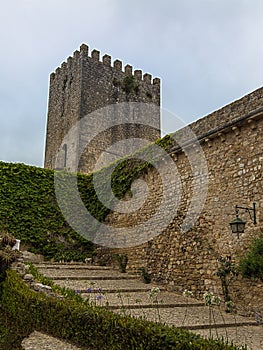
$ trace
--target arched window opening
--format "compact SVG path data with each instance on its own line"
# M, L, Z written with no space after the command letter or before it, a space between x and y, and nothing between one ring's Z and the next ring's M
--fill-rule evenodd
M63 150L63 168L65 168L67 164L67 144L64 144L62 148Z

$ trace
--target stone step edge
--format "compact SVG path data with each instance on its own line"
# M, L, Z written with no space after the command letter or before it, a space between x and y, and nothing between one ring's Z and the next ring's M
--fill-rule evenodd
M133 309L147 309L156 308L154 309L161 308L168 308L193 307L203 307L206 305L203 303L193 303L189 304L175 303L165 303L155 304L157 303L149 304L143 304L137 303L139 304L129 304L131 305L126 304L120 307L119 305L102 305L100 306L109 310L119 310L128 309L126 310Z
M145 292L149 293L151 289L147 288L126 288L111 288L105 289L107 288L102 288L102 294L107 293L130 293ZM91 291L91 293L87 292L87 288L83 289L84 288L76 288L74 289L70 288L68 289L74 290L78 290L78 293L82 294L86 294L99 293L95 290ZM166 291L165 289L161 289L160 287L160 291Z
M82 262L57 262L45 261L41 261L39 262L35 262L34 265L62 265L60 266L65 265L63 266L78 265L83 266L87 265L86 263ZM97 266L101 266L99 265L94 265Z
M59 276L55 277L48 277L50 278L54 281L63 281L63 280L67 281L74 280L78 281L79 280L83 281L88 280L86 281L95 280L93 281L100 280L98 281L108 280L112 281L117 280L138 280L138 277L136 276L115 276L117 277L111 276Z
M117 269L109 268L111 267L97 266L84 266L86 265L80 266L82 265L78 266L71 265L73 266L67 265L48 265L46 266L42 264L34 264L38 269L53 270L59 269L60 270L92 270L111 271L118 271Z
M200 330L205 329L224 328L233 328L247 326L259 326L259 324L255 321L245 321L247 322L221 323L213 324L191 325L187 325L179 327L177 328L180 328L188 330Z

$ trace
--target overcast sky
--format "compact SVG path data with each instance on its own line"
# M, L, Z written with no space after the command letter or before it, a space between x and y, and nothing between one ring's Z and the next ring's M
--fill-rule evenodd
M88 44L91 50L95 48L112 56L113 60L119 58L126 64L130 64L136 69L140 69L162 79L162 106L174 113L187 124L260 87L263 81L262 71L263 53L263 1L259 0L103 0L10 0L1 2L0 19L0 75L1 79L0 90L0 160L43 166L49 74L54 70L83 43ZM167 132L174 131L172 121L163 121L163 129Z

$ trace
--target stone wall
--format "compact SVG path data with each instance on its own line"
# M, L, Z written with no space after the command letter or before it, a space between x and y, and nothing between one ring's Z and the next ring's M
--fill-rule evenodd
M207 196L204 207L195 226L185 233L180 229L189 205L193 191L193 179L198 180L200 174L191 169L188 157L180 148L175 148L171 155L176 165L182 183L180 205L174 219L160 235L140 246L116 250L129 255L128 269L136 269L143 266L151 274L154 281L161 282L174 289L181 292L186 288L192 290L198 298L206 291L211 291L222 296L222 290L220 280L216 273L219 267L218 259L222 256L231 256L233 262L237 262L247 249L252 239L257 235L263 232L263 181L262 177L263 161L262 143L263 139L263 89L259 89L251 94L190 125L191 129L196 132L206 159L209 179ZM112 213L107 219L108 224L126 227L147 221L153 212L157 212L162 194L162 186L161 179L150 169L148 173L144 178L148 185L150 194L147 202L137 213L125 214ZM257 307L263 307L263 283L258 280L253 281L244 279L239 276L230 288L231 295L238 307L246 312ZM257 223L255 227L247 213L240 211L240 215L247 223L245 231L239 238L231 232L229 224L235 217L235 206L240 205L251 208L253 202L256 203ZM153 237L158 224L158 216L154 226L144 226L149 235ZM164 160L162 166L166 172L170 172ZM195 153L198 160L199 152L193 148L191 152ZM177 183L169 183L170 188L177 187Z
M45 160L45 168L66 168L71 171L90 172L101 152L114 142L131 137L145 138L152 142L160 136L160 112L159 108L152 115L152 128L137 123L131 112L126 119L113 115L108 116L103 112L94 116L93 112L110 105L126 102L150 103L158 107L160 106L160 78L152 79L151 75L147 73L143 75L141 70L133 70L132 66L126 65L123 69L121 60L115 60L112 66L110 55L104 55L100 61L100 51L93 50L89 57L89 47L83 44L79 51L75 51L73 57L69 57L50 77L50 83ZM74 141L70 140L66 146L61 144L64 137L76 122L81 121L75 131ZM115 118L116 127L99 134L108 118ZM90 146L85 150L84 144L92 140ZM59 150L59 160L55 166L56 156ZM98 137L94 138L97 133ZM88 118L83 118L88 115Z

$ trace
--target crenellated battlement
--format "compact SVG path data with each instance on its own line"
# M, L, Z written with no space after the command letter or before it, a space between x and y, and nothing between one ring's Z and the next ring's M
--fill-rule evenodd
M101 54L99 50L94 49L90 52L89 48L86 44L82 44L79 50L77 50L73 53L73 57L69 56L66 61L62 63L60 67L56 68L55 72L51 73L50 77L50 81L53 81L56 77L58 75L62 72L67 70L71 70L74 65L80 63L80 60L85 59L95 62L97 62L111 68L116 71L124 73L124 75L131 75L138 81L142 81L147 84L152 85L160 85L160 79L156 77L152 79L152 75L148 73L143 74L141 70L137 69L136 70L129 64L124 65L122 61L118 59L112 61L112 57L108 54L104 54L101 59Z

